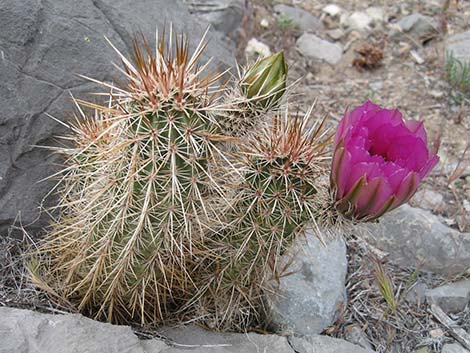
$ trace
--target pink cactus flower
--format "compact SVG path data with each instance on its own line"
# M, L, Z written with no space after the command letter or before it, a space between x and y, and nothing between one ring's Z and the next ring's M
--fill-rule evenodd
M366 221L376 219L385 213L408 201L416 191L420 182L434 167L438 163L437 146L432 151L428 149L426 133L423 123L411 120L404 121L402 115L397 109L388 110L368 101L351 111L347 111L339 125L336 134L334 144L334 153L331 174L331 185L336 201L336 208L347 217L352 219Z

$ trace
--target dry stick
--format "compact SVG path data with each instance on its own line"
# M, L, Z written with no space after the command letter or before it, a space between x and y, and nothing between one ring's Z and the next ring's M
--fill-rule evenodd
M452 336L466 348L470 350L470 336L465 330L458 326L456 324L438 305L432 303L430 311L438 320L440 322L447 328Z

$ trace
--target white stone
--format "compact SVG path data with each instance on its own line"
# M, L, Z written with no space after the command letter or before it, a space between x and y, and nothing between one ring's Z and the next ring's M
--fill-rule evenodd
M332 17L336 17L342 13L344 11L337 5L333 4L329 4L322 9L323 13L324 13Z
M260 21L260 26L264 28L268 28L269 27L269 23L268 19L264 18Z
M249 40L245 49L245 54L250 58L259 56L264 57L270 56L272 54L270 49L268 45L259 41L255 38L253 38Z
M370 27L372 23L372 18L366 13L361 11L357 11L353 13L346 19L345 25L349 28L353 30L363 31L361 32L367 31L371 29Z
M384 22L385 20L385 16L384 11L382 7L377 7L373 6L366 9L366 14L371 18L372 22L376 24L380 24Z

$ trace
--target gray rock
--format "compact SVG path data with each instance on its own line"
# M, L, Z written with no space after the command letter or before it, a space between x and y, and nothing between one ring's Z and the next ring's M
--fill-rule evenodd
M342 29L338 28L334 29L326 31L326 34L332 39L336 41L342 39L340 38L344 37L345 33Z
M228 333L219 333L207 331L197 326L185 326L187 327L170 328L160 330L160 334L168 338L175 343L175 348L163 351L166 353L180 353L186 345L186 349L193 347L189 352L200 353L256 353L260 352L279 353L294 353L288 342L286 337L271 335L261 335L253 333L242 334Z
M275 294L268 295L267 300L268 306L271 310L271 322L273 327L285 333L292 333L302 335L313 335L321 332L335 321L338 315L344 307L346 302L345 279L347 269L346 246L344 241L340 236L328 242L326 247L311 233L307 232L306 239L301 238L297 240L290 252L283 259L286 264L293 258L292 265L286 270L293 273L280 279L279 291Z
M470 31L466 31L461 33L450 36L447 40L446 45L446 52L452 53L453 57L459 60L464 63L470 62Z
M64 131L61 125L45 115L49 114L60 119L65 119L72 114L72 105L69 92L78 97L94 99L84 94L98 90L96 86L79 78L78 73L101 80L109 81L119 76L111 61L118 62L118 58L102 36L106 36L125 54L132 46L132 32L141 31L152 40L156 28L172 22L176 30L188 33L193 40L193 49L205 30L205 24L193 19L182 1L148 0L85 0L77 2L73 0L52 1L5 0L1 2L0 67L2 108L0 119L0 234L1 236L18 216L24 226L37 221L27 229L33 234L47 224L47 218L44 214L36 221L39 216L38 207L56 181L38 182L54 173L58 159L48 150L34 146L55 144L54 137ZM210 45L206 53L228 63L232 62L230 50L210 33ZM52 198L45 205L54 203Z
M245 12L243 0L183 0L188 7L190 13L195 15L211 25L215 30L221 32L226 36L230 36L232 39L237 40L237 34L243 19L244 13Z
M365 333L358 324L352 324L345 327L345 339L349 342L359 346L367 350L372 351L372 347Z
M401 20L396 23L396 27L391 30L390 36L398 36L402 33L412 37L413 39L421 42L430 39L434 37L438 34L438 24L433 18L423 15L419 13L415 13L401 19Z
M323 60L333 65L337 64L342 58L343 49L340 44L332 43L322 39L313 34L309 33L304 33L299 38L296 43L299 51L303 55L307 57L312 59Z
M44 314L27 310L0 307L0 353L136 353L182 353L186 352L199 353L257 353L261 352L278 353L362 353L366 352L358 347L341 340L322 336L308 338L308 341L294 337L290 343L286 337L272 335L261 335L253 333L242 334L209 332L195 326L167 329L161 329L159 333L166 338L170 345L158 339L144 340L139 340L129 326L118 326L94 321L77 314L58 315Z
M470 268L470 233L461 233L443 224L438 217L428 211L412 207L406 204L385 215L376 223L368 224L363 235L371 244L388 253L391 260L404 266L420 267L420 269L443 274L458 274Z
M426 298L425 299L425 294L428 289L428 288L426 284L422 282L418 282L407 292L406 296L406 300L411 303L416 305L420 305L424 303Z
M296 25L300 30L305 31L311 31L315 32L323 29L323 24L318 18L314 16L309 12L300 8L295 7L282 4L277 4L279 5L274 6L274 11L278 17L283 17L288 18L292 20L294 25Z
M470 301L470 280L465 280L451 283L431 289L429 289L425 292L425 296L428 303L438 304L445 312L456 313L463 311Z
M345 341L338 339L326 336L311 336L304 338L294 337L290 337L289 341L292 347L296 353L371 353L371 350L367 350L363 348Z
M441 352L444 353L470 353L470 352L463 347L459 344L457 343L453 343L455 344L445 344L443 347Z
M436 210L444 206L444 199L443 195L431 189L421 189L413 196L412 200L413 204L417 205L418 207L430 210Z
M89 352L112 353L146 353L138 339L133 333L130 327L124 326L116 326L94 321L79 315L56 315L44 314L31 311L2 307L0 311L0 353L84 353ZM162 352L167 346L162 342L154 341L152 350L146 351L150 353Z

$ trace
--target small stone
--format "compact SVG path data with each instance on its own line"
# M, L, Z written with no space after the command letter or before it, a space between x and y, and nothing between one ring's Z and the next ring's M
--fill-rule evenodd
M444 335L444 333L442 329L438 328L436 329L430 330L429 333L430 337L434 338L435 339L442 338Z
M326 34L332 39L336 41L341 39L344 35L345 34L343 30L339 28L335 28L337 29L334 29L326 31Z
M382 81L377 81L369 84L369 86L372 90L377 92L382 90L384 86L384 82Z
M452 54L453 57L459 60L463 63L470 62L470 31L466 31L458 34L453 35L448 38L446 42L446 51Z
M429 351L428 347L422 347L417 350L412 353L430 353L430 349Z
M345 327L345 339L350 342L357 345L361 346L363 348L368 350L372 350L372 347L366 335L359 325L357 324L352 324Z
M357 30L363 32L369 31L371 29L372 19L367 13L361 11L357 11L353 13L345 20L345 25L349 28L353 30Z
M451 344L445 344L442 349L441 353L470 353L470 352L459 344L458 343L455 343Z
M341 60L342 56L343 50L342 46L338 44L329 42L320 38L313 34L309 33L304 33L297 41L297 46L301 54L309 58L314 59L323 60L333 65L337 64Z
M429 210L437 210L444 206L444 199L443 195L431 189L421 189L413 196L412 200L413 204L414 204L421 208Z
M277 4L279 5L274 6L274 11L278 17L285 17L292 20L295 25L302 31L318 31L323 29L323 25L319 18L314 16L309 12L300 8L295 7L282 4Z
M420 305L424 303L426 298L425 299L425 294L428 288L426 284L422 282L418 282L409 290L405 297L408 302L416 305Z
M469 202L466 198L464 201L463 199L463 208L466 210L464 211L470 212L470 200Z
M333 18L338 16L342 13L342 9L338 6L334 4L329 4L322 9L323 13L324 13Z
M438 26L436 22L433 18L423 15L419 13L415 13L405 17L396 23L392 28L390 35L392 37L400 36L403 32L410 36L415 40L422 42L430 39L434 37L438 34Z
M464 280L452 283L451 283L432 289L427 290L425 294L426 299L428 303L434 303L440 306L445 312L450 313L458 313L464 310L470 301L470 280Z
M439 99L443 97L444 97L445 93L442 91L435 90L431 90L428 92L430 96L434 98Z
M366 14L370 17L371 21L374 25L381 25L385 20L385 16L384 11L382 7L377 7L373 6L375 7L370 7L365 10Z
M422 65L425 61L418 53L416 50L412 50L411 49L410 54L413 59L418 65Z
M263 28L269 28L269 23L268 19L264 18L260 21L260 26Z
M328 242L325 247L311 231L307 231L305 238L298 238L292 248L281 260L281 264L290 264L287 270L291 274L281 277L277 292L266 296L268 306L271 310L271 326L283 333L302 335L314 335L321 332L335 321L343 309L346 302L345 279L347 269L346 248L344 241L340 236Z
M270 56L272 54L270 49L268 45L259 41L255 38L253 38L249 40L245 49L245 53L247 57L251 58L255 58L259 56L264 57Z

